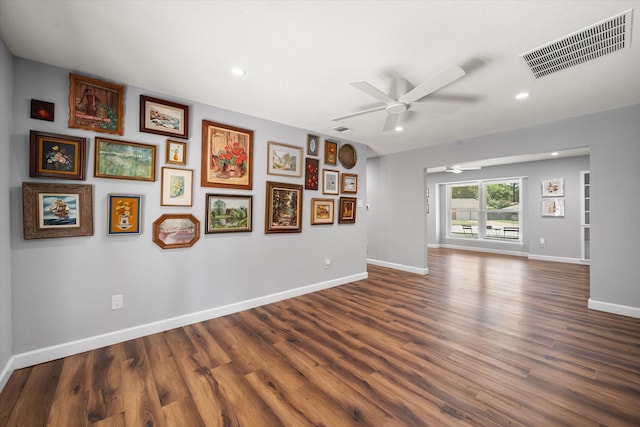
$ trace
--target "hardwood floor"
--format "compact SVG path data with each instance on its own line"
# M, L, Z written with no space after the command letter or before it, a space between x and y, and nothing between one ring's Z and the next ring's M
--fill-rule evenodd
M453 426L640 426L640 320L587 310L589 267L467 252L431 248L428 277L369 266L369 279L15 371L0 396L0 426L147 426Z

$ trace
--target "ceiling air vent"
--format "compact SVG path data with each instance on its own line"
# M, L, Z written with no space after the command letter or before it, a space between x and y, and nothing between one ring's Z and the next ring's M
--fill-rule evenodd
M338 132L343 133L351 131L351 129L346 127L340 126L332 129Z
M624 12L557 40L527 52L520 55L537 79L556 72L600 57L630 46L632 9Z

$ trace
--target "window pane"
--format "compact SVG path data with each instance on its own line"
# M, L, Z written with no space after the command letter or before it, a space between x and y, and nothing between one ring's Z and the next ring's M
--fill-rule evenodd
M493 183L485 185L487 208L488 210L497 209L519 209L519 198L520 190L518 182L509 182L505 183Z
M450 204L450 235L454 237L478 238L478 234L477 230L479 202L478 197L478 184L472 185L455 185L450 187L451 191Z
M463 185L459 186L451 186L451 204L450 209L473 209L477 210L479 208L478 191L478 185Z
M519 212L507 211L489 211L487 214L486 229L487 227L486 238L493 239L519 239L520 237Z

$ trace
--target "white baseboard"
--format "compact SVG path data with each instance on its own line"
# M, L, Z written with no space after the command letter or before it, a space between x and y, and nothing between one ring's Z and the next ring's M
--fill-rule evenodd
M7 363L0 373L0 390L1 392L4 388L4 387L8 381L14 369L14 357L12 356L8 361Z
M606 312L614 314L637 318L640 318L640 308L638 307L626 306L617 304L594 300L590 298L588 301L588 308L594 310Z
M454 245L444 244L439 246L442 248L472 251L495 254L504 255L516 256L527 257L528 255L527 253L519 251L504 250L498 249L469 246Z
M529 254L527 258L534 260L538 260L556 262L576 264L582 264L587 265L590 263L587 261L576 258L563 257L547 256L541 255Z
M201 311L108 333L75 341L39 349L12 356L13 361L4 369L8 371L7 378L14 369L18 369L61 358L125 341L203 321L272 303L329 288L368 278L368 273L364 272L357 274L260 297L227 305Z
M427 244L427 248L437 249L441 247L442 246L438 243L429 243L431 244Z
M370 264L389 268L407 272L423 275L427 275L429 273L428 268L421 268L415 267L399 264L383 261L371 259L367 259L367 263Z

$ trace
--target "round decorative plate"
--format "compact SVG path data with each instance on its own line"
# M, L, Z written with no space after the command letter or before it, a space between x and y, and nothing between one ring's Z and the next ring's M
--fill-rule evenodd
M350 144L344 144L340 147L338 157L340 162L345 168L350 169L356 165L357 161L357 154L355 148Z

